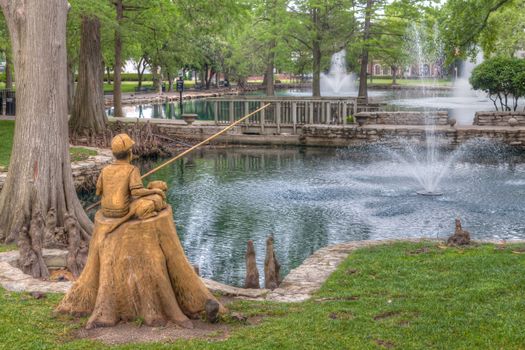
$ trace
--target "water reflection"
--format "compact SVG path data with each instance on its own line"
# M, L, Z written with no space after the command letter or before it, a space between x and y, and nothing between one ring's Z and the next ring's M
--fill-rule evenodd
M415 194L418 185L410 176L406 165L395 162L381 147L341 150L316 148L300 149L237 148L203 150L160 171L150 178L167 181L170 188L168 199L174 210L174 217L182 243L191 262L198 265L203 276L234 285L242 285L244 276L244 257L247 239L254 240L262 280L266 236L274 234L276 252L285 273L297 266L314 251L329 244L353 240L411 237L444 237L453 231L455 216L461 216L465 227L477 238L495 238L502 239L525 238L525 207L523 200L525 193L525 155L493 150L478 158L472 156L478 152L468 152L452 166L449 174L441 186L444 196L437 198L426 198ZM150 170L157 162L143 162L142 167Z

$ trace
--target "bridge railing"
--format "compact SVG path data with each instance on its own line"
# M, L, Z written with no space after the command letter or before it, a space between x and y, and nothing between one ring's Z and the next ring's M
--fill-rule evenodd
M216 98L208 100L213 104L213 119L217 125L228 124L270 102L270 106L256 114L243 124L244 127L259 128L264 132L264 128L276 128L279 134L284 127L295 134L297 128L307 124L344 125L348 123L348 116L354 116L359 112L369 112L379 110L379 104L359 104L356 98L308 98L256 97L251 96L241 97L237 96L230 98Z

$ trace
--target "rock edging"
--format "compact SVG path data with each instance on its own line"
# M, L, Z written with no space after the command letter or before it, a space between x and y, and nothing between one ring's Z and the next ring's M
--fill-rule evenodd
M357 249L399 242L424 242L433 240L426 238L418 239L400 239L353 241L328 246L318 250L304 261L300 266L290 271L278 288L272 291L267 289L247 289L230 286L209 279L201 278L211 292L242 299L274 301L279 302L300 302L310 299L314 293L318 291L324 282L351 253ZM30 292L39 292L66 293L71 286L72 282L49 282L36 279L24 274L21 270L14 266L18 258L18 251L0 253L0 285L8 291L19 292L23 291ZM48 265L58 267L65 264L67 251L52 249L44 249L44 257ZM480 242L484 243L501 244L505 241L485 240ZM525 243L525 240L513 241L513 243Z

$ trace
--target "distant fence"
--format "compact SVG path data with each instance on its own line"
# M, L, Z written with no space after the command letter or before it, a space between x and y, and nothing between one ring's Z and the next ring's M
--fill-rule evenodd
M3 89L5 90L0 90L0 115L5 115L14 116L16 112L16 98L15 91L13 90Z

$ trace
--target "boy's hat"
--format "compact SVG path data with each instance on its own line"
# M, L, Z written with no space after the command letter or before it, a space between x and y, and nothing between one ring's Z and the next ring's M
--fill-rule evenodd
M132 146L136 143L126 134L117 134L112 140L111 144L111 148L113 153L118 153L125 152L132 148Z

